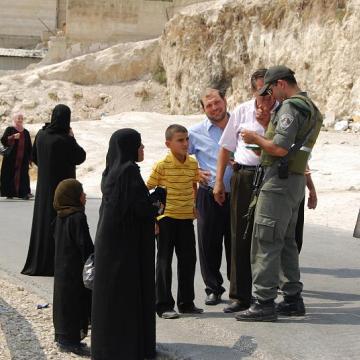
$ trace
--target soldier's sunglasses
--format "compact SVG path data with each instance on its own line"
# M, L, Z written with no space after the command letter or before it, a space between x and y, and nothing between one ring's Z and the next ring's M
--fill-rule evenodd
M273 87L277 85L278 81L276 79L276 81L270 84L268 90L267 88L267 93L268 95L272 95L273 93Z

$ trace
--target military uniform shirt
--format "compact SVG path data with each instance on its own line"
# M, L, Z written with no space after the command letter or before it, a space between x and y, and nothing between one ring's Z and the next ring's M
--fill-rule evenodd
M278 110L275 114L274 121L275 131L275 135L273 139L273 143L279 146L288 150L299 138L299 134L308 117L303 113L297 109L294 105L287 103L282 104ZM300 92L299 95L307 96L306 92Z

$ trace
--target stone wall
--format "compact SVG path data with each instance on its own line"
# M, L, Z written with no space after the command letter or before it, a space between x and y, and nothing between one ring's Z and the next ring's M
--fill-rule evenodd
M4 0L0 0L0 47L30 47L39 42L42 32L46 31L46 27L39 21L39 17L51 30L56 30L57 20L57 0L20 0L14 1Z
M167 76L172 113L190 113L199 109L199 96L203 87L216 82L228 87L228 96L231 106L251 97L249 80L252 72L259 67L266 67L278 64L285 64L294 70L301 87L307 90L323 111L333 111L338 115L360 115L360 0L301 0L257 0L239 1L225 0L191 6L183 11L167 23L161 42L162 60Z
M110 43L114 41L134 41L148 39L159 36L163 30L164 25L177 10L189 3L198 3L205 0L106 0L68 0L67 8L66 27L66 36L70 41L89 42L97 42L102 41Z

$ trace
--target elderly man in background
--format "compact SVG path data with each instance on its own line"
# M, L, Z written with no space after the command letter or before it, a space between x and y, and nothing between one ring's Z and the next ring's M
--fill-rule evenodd
M252 227L252 219L246 219L252 195L255 171L260 162L259 151L245 144L240 135L241 129L249 129L263 136L270 120L270 113L276 105L274 98L270 95L264 97L258 95L258 91L263 87L266 69L259 69L251 75L250 82L254 98L237 106L231 116L220 140L220 148L217 166L216 181L214 188L214 199L219 204L224 204L226 197L224 181L224 173L232 152L234 153L234 171L231 181L231 202L230 206L231 220L231 268L229 297L233 301L223 309L227 313L237 312L249 308L251 301L252 280L250 258Z

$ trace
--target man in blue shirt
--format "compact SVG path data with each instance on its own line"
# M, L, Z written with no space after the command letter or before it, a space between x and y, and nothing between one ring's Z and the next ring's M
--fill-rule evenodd
M224 241L227 264L227 277L230 278L231 239L230 230L230 203L229 199L230 189L230 180L232 173L232 169L230 164L226 167L224 178L224 183L226 195L226 199L222 206L214 200L213 191L215 180L218 152L220 148L219 141L226 126L229 118L227 111L227 105L225 97L223 93L217 89L209 88L204 91L201 100L201 104L206 116L202 122L189 128L189 153L195 155L198 161L200 170L200 184L196 198L198 241L200 264L202 276L206 286L205 291L207 295L205 301L205 305L217 305L221 300L221 295L225 290L223 286L223 278L220 271L223 243Z

